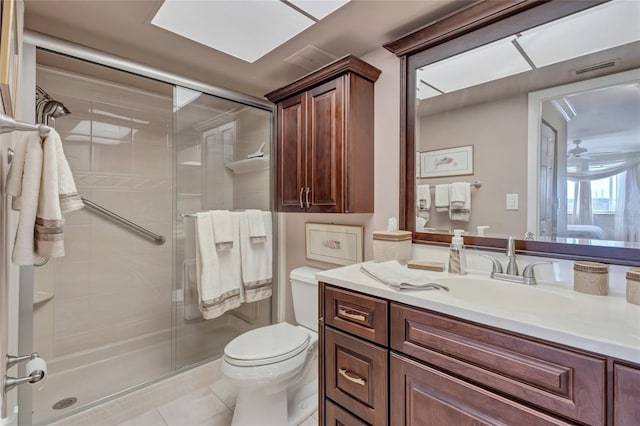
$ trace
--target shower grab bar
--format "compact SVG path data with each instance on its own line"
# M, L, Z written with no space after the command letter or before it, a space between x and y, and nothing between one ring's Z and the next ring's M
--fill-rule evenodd
M15 131L38 131L41 136L45 136L49 134L50 130L48 126L41 124L33 124L21 121L14 120L14 119L4 114L0 114L0 134L9 133Z
M100 213L110 218L114 221L122 225L139 233L145 237L151 240L158 245L163 245L166 240L164 236L155 233L137 224L132 222L94 202L81 195L81 198L85 205L91 209Z

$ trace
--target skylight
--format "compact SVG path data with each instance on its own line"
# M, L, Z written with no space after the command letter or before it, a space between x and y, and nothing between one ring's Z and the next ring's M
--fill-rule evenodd
M151 22L154 25L233 56L252 63L331 13L346 4L349 0L294 0L288 1L272 0L212 1L184 0L165 0Z

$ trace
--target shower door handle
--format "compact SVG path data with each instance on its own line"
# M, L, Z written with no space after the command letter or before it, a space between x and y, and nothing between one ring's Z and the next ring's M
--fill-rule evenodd
M300 208L303 209L304 209L303 199L302 198L304 190L304 187L301 187L299 196L299 200Z
M306 200L306 204L307 210L310 206L309 196L310 194L310 187L307 187L306 190L306 195L305 193Z

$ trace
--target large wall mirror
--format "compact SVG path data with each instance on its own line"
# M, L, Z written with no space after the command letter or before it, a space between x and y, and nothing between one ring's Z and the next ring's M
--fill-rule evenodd
M521 2L482 1L384 46L402 58L405 95L402 165L401 218L404 229L414 230L414 242L448 243L453 229L464 229L468 244L496 249L504 247L508 236L516 237L519 251L634 265L640 264L640 2L632 0Z

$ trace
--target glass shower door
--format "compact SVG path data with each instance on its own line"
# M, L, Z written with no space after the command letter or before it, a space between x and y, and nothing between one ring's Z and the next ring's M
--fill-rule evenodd
M33 348L47 361L49 373L46 387L33 386L33 424L44 424L100 400L167 375L172 371L171 310L174 211L173 138L173 89L171 85L39 50L37 54L36 84L70 110L71 114L51 120L59 134L79 192L93 202L126 219L165 237L166 243L158 245L87 206L66 216L64 227L66 255L34 269Z
M271 134L271 112L177 86L175 92L175 120L177 169L176 173L178 217L175 268L178 287L174 296L175 305L176 365L179 368L222 355L224 347L228 342L244 331L271 323L271 298L244 304L214 319L204 320L198 307L199 301L196 280L196 265L195 212L212 210L226 210L235 211L249 209L270 210L271 202L270 156Z

